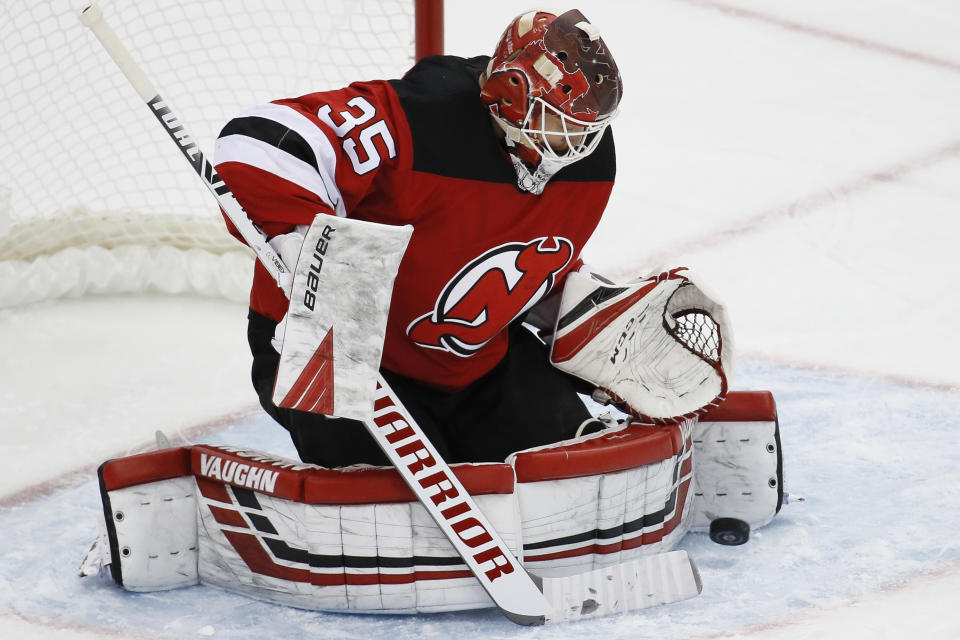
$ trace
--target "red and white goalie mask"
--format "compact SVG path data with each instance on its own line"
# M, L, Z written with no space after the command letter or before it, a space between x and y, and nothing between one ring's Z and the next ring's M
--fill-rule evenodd
M518 176L518 185L523 190L539 194L549 179L563 167L587 156L597 147L606 128L616 114L622 93L622 84L617 67L597 29L576 9L559 15L540 10L529 12L515 18L504 32L488 65L480 98L504 133Z

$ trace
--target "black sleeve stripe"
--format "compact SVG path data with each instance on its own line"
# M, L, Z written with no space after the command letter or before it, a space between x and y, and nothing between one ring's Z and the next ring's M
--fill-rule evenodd
M253 138L283 151L310 165L319 172L316 155L310 145L300 134L284 125L266 118L255 116L249 116L232 119L221 132L219 137L225 137L231 135L241 135Z

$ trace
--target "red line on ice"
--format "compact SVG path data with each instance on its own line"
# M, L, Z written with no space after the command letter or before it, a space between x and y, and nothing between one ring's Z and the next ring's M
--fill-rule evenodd
M50 494L59 489L77 484L78 482L96 477L97 469L103 461L156 449L156 443L150 442L107 456L103 460L93 463L85 464L71 470L63 472L45 481L25 487L9 494L0 496L0 509L8 508L34 500ZM198 438L231 425L240 420L256 415L262 411L259 405L227 414L177 431L174 440L181 442L191 442Z
M676 260L676 256L733 241L747 234L761 230L767 225L789 218L798 218L811 213L822 207L869 190L876 186L899 181L911 173L928 168L955 157L960 157L960 140L956 140L918 156L880 169L876 169L835 186L820 190L783 205L779 205L744 218L729 227L710 230L682 241L676 245L647 256L644 260L645 264L664 264ZM619 276L632 277L636 275L632 269L627 273L613 273L615 281Z
M909 50L855 36L849 35L814 26L796 22L776 16L707 0L682 0L688 4L714 9L736 18L755 20L793 31L820 38L839 42L859 48L884 54L915 62L946 69L951 71L960 72L960 62L940 58L923 53Z
M738 629L731 629L699 636L692 636L690 640L709 640L725 638L762 638L770 636L773 632L796 630L796 634L788 636L794 638L808 638L818 636L852 638L861 630L867 634L863 637L870 637L877 627L878 621L874 619L856 629L845 627L836 628L831 622L874 600L879 596L908 593L912 590L923 587L931 582L960 573L960 562L952 562L936 569L910 576L901 581L825 607L816 607L799 610L791 617L759 623ZM905 625L898 622L896 630L906 626L916 630L918 636L941 638L953 637L948 633L923 633L924 625L913 619ZM949 629L949 625L955 618L947 614L939 628L935 626L930 629ZM903 606L894 605L896 611L904 610ZM870 616L868 610L859 615ZM948 602L949 596L945 596L944 602ZM934 620L927 623L934 624L938 621Z
M748 358L765 361L775 364L807 370L820 371L830 374L835 374L853 376L861 378L870 378L909 387L950 392L960 392L960 386L954 383L922 378L917 376L912 376L892 374L879 370L842 367L814 361L806 361L767 354L760 352L744 352L738 355Z
M57 630L78 632L88 636L101 637L139 639L159 639L170 638L174 636L145 633L141 630L135 631L121 630L105 626L74 622L69 622L63 619L56 619L17 612L0 610L0 619L16 619L35 627L44 627Z

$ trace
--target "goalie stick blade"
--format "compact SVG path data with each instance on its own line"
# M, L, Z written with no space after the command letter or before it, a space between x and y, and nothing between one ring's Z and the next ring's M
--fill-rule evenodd
M698 595L703 590L698 570L686 551L681 550L642 557L577 575L560 578L543 578L543 592L552 608L546 619L547 623L565 622L638 610L685 600Z

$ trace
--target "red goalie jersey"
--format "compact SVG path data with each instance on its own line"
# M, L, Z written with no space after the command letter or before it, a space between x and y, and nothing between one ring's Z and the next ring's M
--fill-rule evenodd
M290 232L295 225L308 224L321 212L392 225L412 224L415 230L397 275L381 365L388 370L446 389L461 389L491 370L503 357L509 345L506 327L560 283L566 274L580 264L579 253L598 223L611 191L615 170L614 142L609 128L595 153L561 170L538 196L517 189L516 173L480 100L478 77L489 59L444 56L423 59L400 80L359 82L340 90L312 94L255 107L228 123L216 144L216 169L256 224L269 236ZM287 299L263 267L257 263L250 303L252 310L279 322L287 309Z

